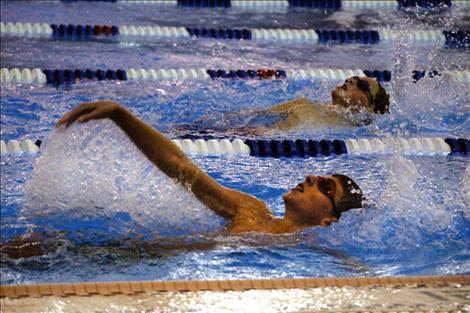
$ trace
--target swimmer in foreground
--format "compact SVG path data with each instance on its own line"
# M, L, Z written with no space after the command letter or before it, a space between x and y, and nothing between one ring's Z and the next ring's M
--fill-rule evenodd
M305 180L287 192L283 197L285 205L285 214L283 218L276 218L264 202L248 194L222 186L209 176L189 159L174 143L159 132L144 123L119 104L111 101L100 101L91 103L84 103L63 116L57 123L57 127L63 126L67 127L76 121L82 123L95 119L110 118L122 129L151 162L167 175L188 187L201 202L214 211L228 220L226 231L229 235L251 231L276 234L290 233L314 226L327 226L339 220L343 212L362 206L362 191L354 181L346 176L339 174L324 177L312 175L306 176ZM333 106L342 106L355 110L361 108L380 114L388 112L388 96L380 85L373 79L354 77L347 80L344 85L338 87L332 92ZM54 243L48 242L34 233L30 233L4 244L0 244L0 253L5 254L12 258L28 257L50 253L54 248ZM293 101L276 106L271 110L288 113L286 124L297 124L311 108L312 104L308 99L298 99Z
M389 113L390 97L382 86L374 78L353 76L331 91L331 104L326 104L314 102L306 98L300 98L277 105L267 109L227 113L221 118L214 119L211 115L195 122L216 130L220 124L224 129L228 125L237 124L237 120L243 120L244 126L232 128L234 131L253 134L262 133L266 130L274 129L284 131L303 125L312 125L316 127L345 126L356 126L370 123L370 114L382 114ZM201 127L193 125L182 125L176 129L183 131L197 131ZM357 113L367 113L361 116Z
M266 233L279 234L295 232L308 227L320 225L325 226L338 221L342 213L353 208L361 208L362 191L353 180L343 175L337 174L325 177L312 175L306 176L305 180L287 192L283 197L285 205L285 216L281 218L276 218L264 202L248 194L222 186L208 175L188 158L180 148L162 134L143 122L118 103L111 101L99 101L90 103L83 103L63 116L58 122L56 127L63 126L67 127L74 122L84 123L91 120L108 118L115 122L154 165L167 175L188 187L197 198L209 208L228 220L227 233L234 234L253 231Z

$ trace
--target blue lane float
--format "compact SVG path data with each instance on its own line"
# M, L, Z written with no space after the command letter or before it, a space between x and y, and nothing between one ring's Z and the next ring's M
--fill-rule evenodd
M387 82L391 81L392 76L391 71L385 70L381 71L377 70L364 70L364 74L368 77L372 78L376 78L379 82Z
M416 70L412 72L412 77L414 80L414 82L416 82L426 77L426 75L427 73L430 78L443 75L441 73L435 70L427 71L429 72L423 71L416 71Z
M288 3L290 7L294 7L311 8L329 10L336 10L341 8L341 0L288 0Z
M98 38L110 37L120 40L130 37L133 39L142 38L208 38L220 40L246 40L301 44L365 44L394 43L398 41L405 43L423 45L440 45L447 48L468 48L470 44L470 30L407 30L405 34L401 31L385 28L381 29L361 30L287 29L265 29L261 28L245 29L201 28L154 26L143 26L87 25L22 23L0 22L0 31L3 36L28 37L40 37L64 40L91 40Z
M45 69L41 71L46 75L46 84L59 85L68 84L83 80L96 80L100 81L105 80L121 80L123 81L127 80L127 76L125 70L120 69L116 71L112 70L93 70L89 69L83 70L78 69L72 70L67 69L63 70L55 69L53 70L49 69Z
M210 29L204 28L186 28L186 29L190 36L208 38L223 39L252 40L252 32L248 29L218 29L208 28Z
M452 152L452 154L459 155L470 155L470 142L468 139L458 138L446 138L445 141L451 148Z
M189 7L202 7L206 8L209 7L213 8L218 7L227 8L231 6L231 1L229 0L177 0L177 4L178 6Z
M380 82L389 82L393 78L390 70L368 70L316 69L296 70L274 69L235 69L231 70L217 69L132 69L105 70L99 69L95 70L89 69L35 69L1 68L0 83L49 84L56 86L90 80L95 81L112 80L124 81L129 80L136 81L193 80L272 80L282 79L293 80L303 80L318 79L337 80L341 81L353 76L364 76L375 78ZM450 76L457 82L470 83L470 71L420 71L414 70L410 76L415 82L426 77L432 78L444 75Z
M81 1L86 2L104 2L115 3L119 1L117 0L60 0L60 2L66 2L64 3L71 2L77 2Z
M119 36L119 29L117 26L99 25L71 25L73 24L66 25L62 24L58 25L54 24L49 25L52 29L52 34L53 38L58 39L66 38L69 39L89 39L95 36Z
M286 10L299 8L303 8L325 10L345 10L358 8L363 9L395 9L422 8L426 9L445 8L456 6L466 7L465 0L368 0L364 1L358 0L256 0L254 1L244 0L155 0L117 0L121 3L140 3L169 4L186 7L197 8L238 8L258 10L265 10L282 9ZM64 0L67 2L79 0ZM94 0L97 1L106 1L104 0Z
M402 8L418 7L425 8L432 8L447 7L451 7L452 5L452 0L398 0L399 7Z
M286 71L281 69L263 69L253 70L255 69L249 70L230 70L226 71L221 69L217 70L208 69L207 74L213 79L257 79L255 78L262 79L280 79L287 78Z
M470 141L465 138L417 138L405 139L401 138L373 139L352 139L342 140L338 139L308 140L304 139L288 140L249 139L245 140L237 139L203 139L172 139L174 143L188 155L244 155L265 158L297 158L320 157L336 157L342 155L370 155L394 153L400 153L406 155L419 155L424 156L441 155L470 156ZM7 142L1 141L1 154L37 153L41 145L41 141L24 140L20 141L12 140Z
M378 31L374 30L353 31L351 30L316 30L320 43L331 43L329 42L338 43L351 43L372 44L376 44L380 42L380 36Z
M470 31L458 30L460 31L444 31L445 39L445 43L446 47L451 48L469 48L470 46Z
M307 140L303 139L291 140L284 140L248 139L242 142L239 138L232 141L238 148L229 148L227 152L214 147L222 146L222 141L228 142L226 146L230 146L230 141L227 139L220 140L212 139L205 140L201 139L192 140L188 139L175 139L172 141L189 154L196 155L200 154L207 155L240 154L249 155L255 157L270 158L291 158L298 157L302 158L313 157L334 157L345 154L352 155L364 155L383 154L395 152L400 152L406 155L457 155L466 156L470 155L470 144L468 139L460 138L415 138L407 139L400 138L396 139L379 139L315 140Z

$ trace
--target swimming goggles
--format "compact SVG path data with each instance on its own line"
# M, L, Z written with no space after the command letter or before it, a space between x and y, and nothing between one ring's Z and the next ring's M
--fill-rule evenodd
M370 85L368 81L362 80L357 76L355 76L351 78L356 81L356 85L359 90L363 91L366 95L368 97L370 106L373 107L374 105L374 98L371 93L371 89Z
M355 77L352 77L356 82L357 87L362 91L366 93L371 95L370 85L369 82L365 81L366 80L362 80L357 76L353 76Z
M333 197L336 189L336 185L334 180L330 178L327 178L319 177L318 184L318 190L328 198L332 205L332 209L335 215L338 219L341 213L342 212L338 212L338 210L334 201Z

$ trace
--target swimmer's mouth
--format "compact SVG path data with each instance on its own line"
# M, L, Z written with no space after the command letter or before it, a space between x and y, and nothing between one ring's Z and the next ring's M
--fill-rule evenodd
M344 84L339 87L341 88L346 91L347 91L347 87L346 84Z

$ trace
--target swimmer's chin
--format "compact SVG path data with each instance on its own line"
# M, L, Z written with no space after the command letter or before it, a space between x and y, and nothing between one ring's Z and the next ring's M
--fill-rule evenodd
M340 87L336 87L331 93L332 100L332 104L339 105L342 103L341 98L342 100L343 92Z
M296 191L295 189L291 189L282 196L283 200L285 204L289 202L293 198L294 194Z

